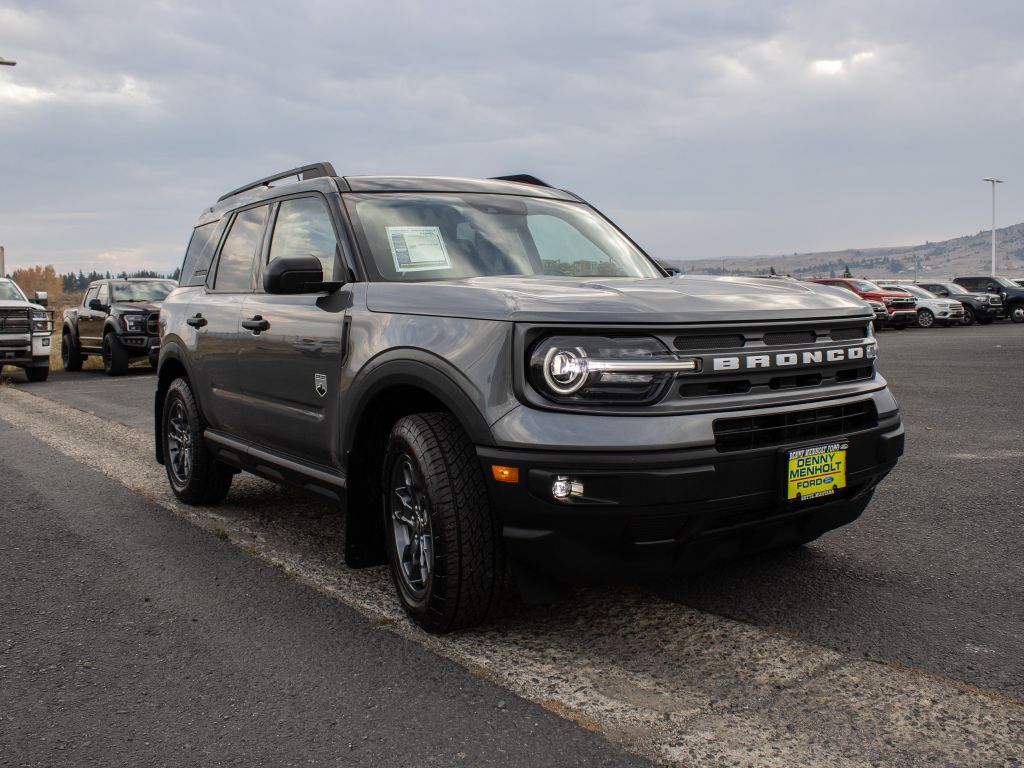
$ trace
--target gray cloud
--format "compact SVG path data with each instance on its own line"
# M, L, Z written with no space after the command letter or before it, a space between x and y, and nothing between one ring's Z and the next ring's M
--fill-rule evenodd
M987 222L989 201L980 177L997 172L1011 181L1000 189L1001 222L1024 219L1024 175L1019 177L1024 59L1017 37L1024 9L1013 2L893 4L887 2L653 3L522 2L497 8L477 3L127 3L97 2L0 3L0 53L20 63L0 72L0 242L7 246L9 264L53 263L62 268L174 267L199 209L228 188L293 164L328 158L344 173L430 173L480 175L526 170L581 193L617 220L654 254L668 258L712 257L914 242L977 231Z

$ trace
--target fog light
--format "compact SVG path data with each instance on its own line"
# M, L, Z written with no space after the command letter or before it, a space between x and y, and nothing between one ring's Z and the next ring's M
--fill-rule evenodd
M552 494L555 499L561 501L565 501L571 498L580 497L584 496L584 486L581 481L565 476L556 476L552 486Z

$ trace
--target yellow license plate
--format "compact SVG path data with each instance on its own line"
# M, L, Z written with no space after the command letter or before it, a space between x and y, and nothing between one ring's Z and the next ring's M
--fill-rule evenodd
M849 445L846 441L787 451L787 501L805 501L834 495L846 487L846 459Z

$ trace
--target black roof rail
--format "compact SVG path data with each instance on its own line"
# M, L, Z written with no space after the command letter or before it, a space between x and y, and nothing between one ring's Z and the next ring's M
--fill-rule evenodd
M269 186L271 182L294 176L301 176L302 180L324 177L333 177L337 175L331 163L327 162L319 162L295 168L273 175L264 178L231 191L218 198L217 203L251 189L263 186Z
M553 188L551 185L530 174L514 174L501 176L491 177L492 180L497 180L515 182L549 188Z

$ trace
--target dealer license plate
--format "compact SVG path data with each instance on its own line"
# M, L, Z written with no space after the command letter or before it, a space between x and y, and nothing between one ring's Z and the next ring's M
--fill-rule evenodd
M787 451L787 501L806 501L835 495L846 487L846 478L848 442L841 441L833 443L791 450Z

